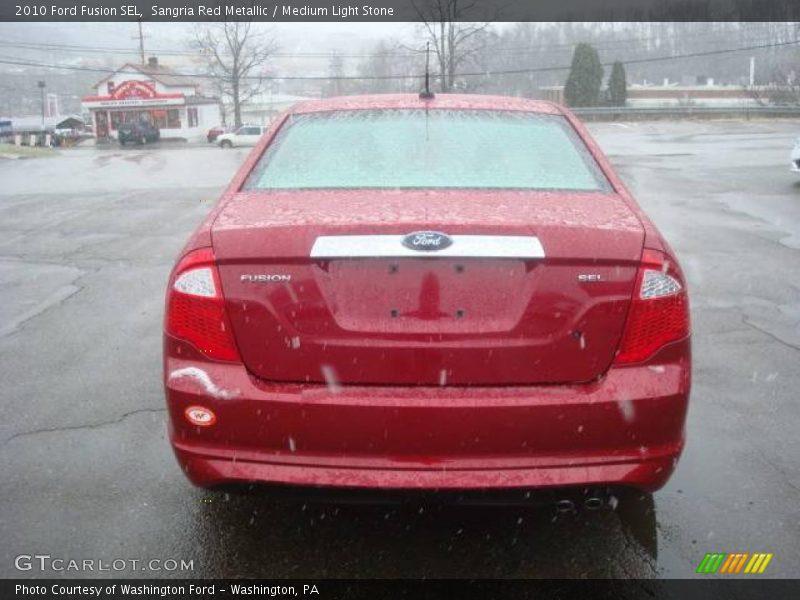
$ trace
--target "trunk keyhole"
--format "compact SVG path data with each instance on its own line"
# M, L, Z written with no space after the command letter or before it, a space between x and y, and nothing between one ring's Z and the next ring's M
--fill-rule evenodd
M458 309L455 314L456 318L463 318L465 315L465 310L463 309Z
M388 268L388 270L390 274L394 274L398 272L399 268L400 267L396 264L390 264Z
M399 316L399 310L397 309L391 309L390 313L391 317L396 318Z

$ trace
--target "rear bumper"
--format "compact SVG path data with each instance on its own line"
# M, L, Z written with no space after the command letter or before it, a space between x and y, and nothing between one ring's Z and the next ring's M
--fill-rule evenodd
M213 363L167 357L165 383L170 422L170 438L176 457L190 480L200 486L254 482L346 488L437 490L532 489L587 485L629 486L649 491L662 487L673 471L684 444L684 428L690 385L689 340L669 345L645 365L611 369L600 381L581 385L489 388L348 386L331 389L321 385L271 384L253 378L242 365ZM218 419L212 427L194 427L184 417L185 409L198 404L212 410Z
M666 457L641 459L630 459L625 462L586 465L513 468L497 470L483 469L434 469L348 468L322 467L303 465L291 465L261 461L234 461L230 458L216 458L203 455L194 450L183 450L180 445L174 445L176 457L192 483L204 487L235 483L275 483L299 486L319 486L378 489L436 490L477 490L521 488L534 489L596 485L622 486L654 491L663 486L671 474L680 451L678 447Z

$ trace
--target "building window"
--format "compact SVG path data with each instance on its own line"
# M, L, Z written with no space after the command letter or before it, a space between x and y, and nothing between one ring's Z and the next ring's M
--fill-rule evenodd
M187 109L188 127L197 127L199 123L198 118L198 109L194 107Z
M149 122L160 128L165 127L167 123L167 110L138 110L120 111L110 111L110 126L112 130L116 130L124 123L133 123L143 121Z
M167 128L180 129L181 125L179 113L179 109L168 109L167 112Z
M115 89L114 82L112 81L108 81L107 84L107 91L108 95L113 95L114 89Z
M151 111L153 122L158 129L166 128L167 124L167 110L159 109L155 109Z

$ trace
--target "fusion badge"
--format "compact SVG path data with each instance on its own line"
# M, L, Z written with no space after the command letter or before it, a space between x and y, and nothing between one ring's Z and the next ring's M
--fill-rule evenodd
M291 274L243 274L239 277L241 282L252 283L287 283L291 281Z

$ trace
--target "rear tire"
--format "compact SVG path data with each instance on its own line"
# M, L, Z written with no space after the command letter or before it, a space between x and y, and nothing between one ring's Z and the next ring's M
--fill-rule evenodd
M224 149L229 149L233 148L233 143L229 140L224 140L220 142L220 147Z

